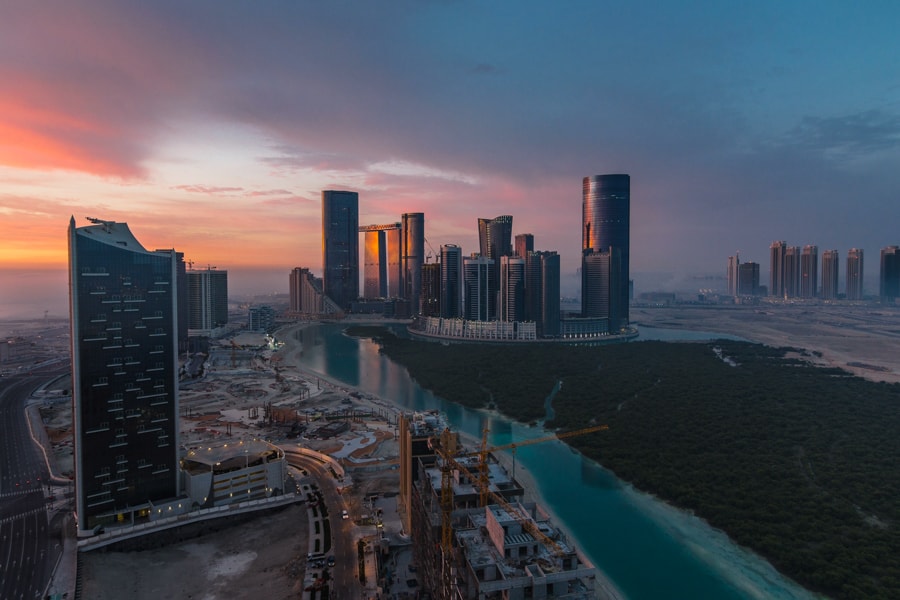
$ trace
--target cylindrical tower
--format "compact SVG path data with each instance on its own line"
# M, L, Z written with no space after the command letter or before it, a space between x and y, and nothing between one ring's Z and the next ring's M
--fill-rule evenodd
M401 260L402 282L401 293L409 301L411 310L415 315L422 312L420 301L422 290L422 267L424 260L424 213L418 212L416 213L404 213L401 218L402 236Z
M583 253L590 251L594 253L609 252L611 248L618 250L620 262L617 282L610 282L610 289L617 289L617 298L612 300L617 306L613 313L617 312L621 320L620 325L626 325L628 321L630 267L630 174L608 174L583 178L583 240L582 249Z

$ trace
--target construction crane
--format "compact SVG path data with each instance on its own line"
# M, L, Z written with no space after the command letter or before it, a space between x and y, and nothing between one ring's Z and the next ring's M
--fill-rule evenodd
M458 452L456 437L446 428L440 435L438 444L433 438L428 443L441 460L441 485L440 496L441 518L441 546L443 567L442 584L442 598L451 598L453 582L452 539L452 513L454 506L452 475L454 469L466 475L479 490L479 506L486 506L489 497L517 521L537 540L550 550L555 556L562 556L566 553L555 541L544 534L527 515L523 515L518 508L513 507L501 494L490 490L487 468L487 457L490 452L510 449L514 452L517 447L530 445L607 430L608 425L598 425L553 435L496 446L487 446L487 428L483 430L482 442L478 451L463 453ZM474 474L456 459L479 456L479 474Z
M549 436L525 440L518 442L488 447L487 440L488 429L484 428L482 432L482 442L479 450L464 454L463 457L479 456L479 506L486 506L489 493L489 485L487 463L488 454L498 451L511 450L515 461L515 450L520 447L583 435L600 431L608 430L608 425L597 425L590 427L564 432ZM515 477L514 470L511 476Z

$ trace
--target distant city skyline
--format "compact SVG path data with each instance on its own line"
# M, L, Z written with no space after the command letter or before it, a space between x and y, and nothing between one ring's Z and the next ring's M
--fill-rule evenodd
M578 180L589 173L632 173L630 272L638 289L690 289L692 275L724 276L723 258L737 253L766 267L766 248L773 238L839 249L861 248L871 257L899 242L892 218L900 177L897 170L900 106L884 60L900 52L894 29L900 7L786 4L781 2L618 5L575 1L565 7L516 4L521 18L509 20L509 6L441 4L343 7L326 3L281 5L266 11L231 1L209 7L171 2L69 3L47 7L15 0L4 7L0 25L3 110L0 119L0 304L28 306L20 297L33 287L38 303L52 302L65 272L66 250L61 234L70 216L130 221L154 247L176 247L191 261L227 269L233 294L284 291L285 275L299 265L321 274L320 190L341 188L366 197L360 223L390 223L409 210L426 214L431 247L458 243L467 254L478 247L476 220L481 215L514 215L517 231L534 233L536 247L559 251L562 294L577 290L580 244L570 233L580 225ZM611 20L618 24L597 37L590 24ZM866 268L866 288L878 287L877 271ZM325 41L338 44L336 51L320 52Z

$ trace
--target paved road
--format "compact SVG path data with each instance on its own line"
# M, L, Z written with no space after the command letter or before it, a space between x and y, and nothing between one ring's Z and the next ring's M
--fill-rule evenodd
M345 504L344 499L337 491L332 474L324 464L310 457L295 453L286 448L286 460L294 467L305 469L318 484L319 489L322 493L323 502L328 511L333 543L330 552L335 557L335 566L331 568L330 592L332 598L358 598L362 591L358 578L357 559L354 530L355 525L351 519L341 519L341 512L348 508Z
M59 535L50 536L45 490L50 480L45 461L30 433L24 410L26 400L40 384L56 376L34 374L0 378L0 490L0 598L11 600L28 600L40 598L47 585L60 551Z

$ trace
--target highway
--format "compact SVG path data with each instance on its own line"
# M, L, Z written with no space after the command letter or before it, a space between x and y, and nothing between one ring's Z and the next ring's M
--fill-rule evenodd
M25 413L25 403L35 389L41 384L58 376L60 372L56 366L56 371L51 373L5 376L0 379L0 452L0 598L7 600L28 600L41 598L47 586L61 549L59 533L51 535L50 531L47 500L50 478L45 460L30 432Z

